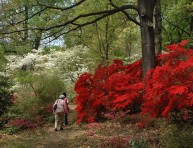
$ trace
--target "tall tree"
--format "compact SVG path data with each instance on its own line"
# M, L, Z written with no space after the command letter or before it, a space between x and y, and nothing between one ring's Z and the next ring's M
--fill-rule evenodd
M148 70L155 67L155 50L153 20L153 12L156 4L156 0L147 0L129 1L121 0L108 0L109 4L114 8L110 9L106 9L105 7L101 10L97 11L97 5L95 10L77 14L71 13L75 11L78 6L82 6L86 9L87 6L92 4L94 0L84 0L74 1L70 3L65 3L64 1L54 1L48 0L50 1L32 1L30 7L28 4L28 10L31 9L32 14L22 20L18 21L17 20L13 22L6 25L0 29L2 34L8 34L21 32L25 32L27 29L25 28L20 28L14 29L14 26L19 25L27 19L28 22L38 15L51 15L48 11L51 11L53 16L51 20L44 25L36 26L35 27L31 26L27 28L33 31L37 30L45 32L43 39L51 37L53 38L53 40L68 33L82 28L100 21L103 19L115 14L120 13L127 17L127 19L140 26L141 32L142 54L142 60L143 66L142 64L143 77L147 72ZM17 18L20 14L25 13L21 10L17 13L12 13L9 18ZM138 18L140 18L140 22L138 22ZM136 15L133 15L133 11ZM63 5L59 5L62 3L63 2ZM5 31L5 26L7 28ZM109 46L109 44L106 45Z
M156 55L160 53L161 53L162 47L162 38L161 34L162 30L162 25L161 10L161 5L160 0L157 0L155 9L154 13L155 23L155 53Z
M147 72L148 70L155 67L156 66L155 61L155 41L154 37L153 18L153 14L156 2L156 0L150 0L146 1L142 0L138 0L139 10L140 23L142 43L142 69L143 77Z

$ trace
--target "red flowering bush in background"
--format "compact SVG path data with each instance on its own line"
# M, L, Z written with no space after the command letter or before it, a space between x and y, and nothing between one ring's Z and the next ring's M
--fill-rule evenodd
M168 117L169 113L181 113L181 119L188 119L190 115L193 117L191 113L192 113L193 109L193 50L189 49L187 51L184 47L188 41L182 41L181 43L167 46L168 52L167 54L162 54L158 56L157 61L157 67L151 71L151 79L147 82L145 90L144 101L142 111L144 113L149 113L155 117ZM187 111L190 113L187 116Z
M22 118L18 119L14 119L10 120L6 126L9 127L14 126L19 128L20 129L33 129L39 126L38 124L33 122L29 120L26 120Z
M116 114L121 111L132 113L140 112L142 108L142 113L148 113L154 117L168 117L169 113L176 113L181 116L180 118L184 120L193 119L193 49L186 50L184 46L186 45L187 41L185 40L180 43L167 46L168 54L160 54L157 58L157 67L150 70L143 80L141 76L141 60L135 62L129 65L124 65L122 61L116 59L110 66L99 66L96 70L93 76L87 73L82 75L77 82L75 88L76 94L76 98L78 123L83 122L92 122L99 118L103 114L107 114L112 112Z
M93 76L87 73L81 75L75 86L76 98L75 102L77 105L76 109L77 113L78 123L83 122L91 122L95 121L100 118L101 115L105 113L112 112L126 111L130 110L131 113L135 112L139 112L142 101L142 90L143 88L141 74L141 61L138 61L130 65L123 65L123 62L120 60L115 60L112 64L108 66L104 66L100 65L96 70Z
M15 133L22 130L29 129L35 129L41 127L47 122L52 121L52 123L54 119L53 116L53 112L52 103L48 103L50 104L38 105L32 105L30 109L25 112L27 114L25 114L22 112L18 112L17 113L18 109L17 107L10 109L8 113L1 117L0 118L0 123L3 123L2 129L11 134ZM35 114L34 112L35 109Z

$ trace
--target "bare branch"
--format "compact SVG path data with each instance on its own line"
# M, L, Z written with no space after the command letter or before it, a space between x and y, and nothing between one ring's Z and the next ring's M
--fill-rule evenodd
M125 10L121 10L122 13L125 14L128 19L129 20L133 22L137 25L140 26L140 23L129 15ZM113 0L109 0L110 4L111 5L115 8L118 9L116 8L120 8L119 7L115 5L112 1ZM138 9L137 6L134 6L137 8L135 9L138 13L139 11Z
M24 20L22 20L16 23L10 25L15 25L25 22L25 21L30 19L37 15L38 15L42 12L46 10L47 8L46 7L37 12L32 15Z
M110 10L108 10L97 12L90 13L86 14L82 14L78 16L73 19L61 24L52 26L51 27L43 28L29 28L29 30L34 30L47 31L57 28L64 27L71 24L75 25L76 24L75 21L79 20L79 19L88 17L93 16L99 16L98 18L92 21L80 25L81 27L84 26L94 23L100 20L105 17L119 12L126 9L132 9L136 10L136 7L132 5L123 5L123 6ZM2 34L10 34L18 32L26 31L26 29L20 29L22 30L18 30L7 32L2 32ZM79 26L78 28L80 28ZM100 16L101 15L103 16Z
M58 10L64 11L75 7L86 1L87 0L82 0L78 2L73 5L70 6L65 8L53 6L50 6L41 4L42 6L46 6L48 8Z
M93 20L82 24L79 24L71 23L77 27L75 27L67 31L62 33L61 31L64 29L64 28L59 31L55 32L57 33L61 32L61 33L54 38L50 41L48 42L51 42L55 40L61 36L65 34L67 34L71 32L81 28L85 26L93 24L106 17L110 15L113 15L109 13L105 14ZM51 35L48 37L48 36L45 38L44 39L48 38L52 36L53 36L53 34Z
M36 5L32 5L31 8L37 6L44 6L44 8L40 10L24 20L18 21L20 22L12 23L11 24L11 25L15 25L25 22L25 21L30 19L37 15L38 15L47 9L54 9L63 11L66 10L73 8L79 5L85 1L87 0L82 0L78 2L73 5L70 6L65 8L59 7L50 6L42 4ZM17 12L14 14L15 15L20 14L24 12L24 10L23 10L19 12ZM13 16L13 15L11 15L7 17Z
M69 24L75 24L74 22L81 18L89 17L90 16L95 16L104 14L103 15L102 17L97 17L99 18L95 21L94 22L98 21L99 20L100 20L105 17L119 12L126 9L132 9L137 10L135 9L137 8L132 5L124 5L120 7L115 9L102 11L98 12L95 12L86 14L82 14L69 21L62 24L49 27L44 29L46 31L50 30L54 28L62 27L63 26L67 26ZM90 24L92 23L87 23Z
M111 3L111 5L115 8L111 10L106 10L102 11L89 13L85 14L81 14L70 20L60 24L57 24L53 26L41 28L39 27L33 27L26 29L18 29L11 31L6 31L9 29L3 30L2 30L1 34L5 34L20 33L29 30L33 31L36 30L43 31L47 31L54 30L50 35L48 34L43 38L40 40L46 40L44 39L52 38L48 43L53 41L57 39L63 35L76 30L80 29L85 26L93 24L110 15L121 12L125 14L129 20L133 21L133 22L138 25L140 24L125 11L125 10L129 9L134 10L138 12L138 10L137 6L133 5L125 5L118 7ZM42 7L38 11L27 18L25 19L8 26L9 27L23 23L23 22L32 18L35 16L40 14L47 9L54 9L63 11L77 6L87 0L81 0L81 1L71 6L64 8L57 7L51 6L41 5ZM78 21L83 18L87 18L88 17L93 17L91 20L84 23L79 23L76 21ZM74 27L70 29L65 28L72 24ZM111 0L108 1L112 2ZM95 15L95 19L94 17Z
M182 28L168 20L163 16L161 17L165 20L171 25L179 29L185 33L189 36L191 35L191 34Z

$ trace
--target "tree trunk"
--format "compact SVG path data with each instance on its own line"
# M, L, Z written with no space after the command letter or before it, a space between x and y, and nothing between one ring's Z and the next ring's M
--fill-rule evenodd
M161 37L162 26L161 11L161 9L160 0L157 0L155 8L155 12L154 16L155 20L155 53L156 55L161 53L162 47L162 35Z
M190 22L190 33L193 32L193 16L191 14ZM191 13L193 12L191 9ZM190 1L193 2L193 0Z
M190 23L190 33L193 32L193 16L191 16Z
M151 69L151 68L155 68L156 64L155 63L155 47L154 36L153 19L153 13L156 1L157 0L138 0L139 13L140 21L141 36L142 50L142 73L143 77L146 75L147 71Z
M38 31L38 33L37 33L35 38L34 43L32 46L32 48L38 50L38 48L39 48L42 35L42 31Z

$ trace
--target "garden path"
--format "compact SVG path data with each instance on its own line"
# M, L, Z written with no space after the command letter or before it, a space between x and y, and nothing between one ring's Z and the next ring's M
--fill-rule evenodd
M102 123L95 123L89 129L88 125L81 124L80 126L75 123L76 112L75 114L75 106L71 104L69 106L70 110L69 115L69 121L70 125L64 127L64 130L55 131L54 128L54 123L53 123L35 131L29 131L8 137L5 139L0 138L0 144L2 148L14 147L18 147L29 148L27 147L36 148L89 148L92 146L96 147L100 147L102 143L109 142L108 138L113 138L113 140L109 141L113 143L117 142L120 144L124 144L125 140L120 141L120 137L123 137L131 139L150 139L153 141L157 141L157 136L160 131L159 129L151 128L148 130L136 129L135 123L130 123L122 125L115 123L108 122ZM140 114L136 114L129 117L134 119L132 121L147 120L144 116L144 120Z

